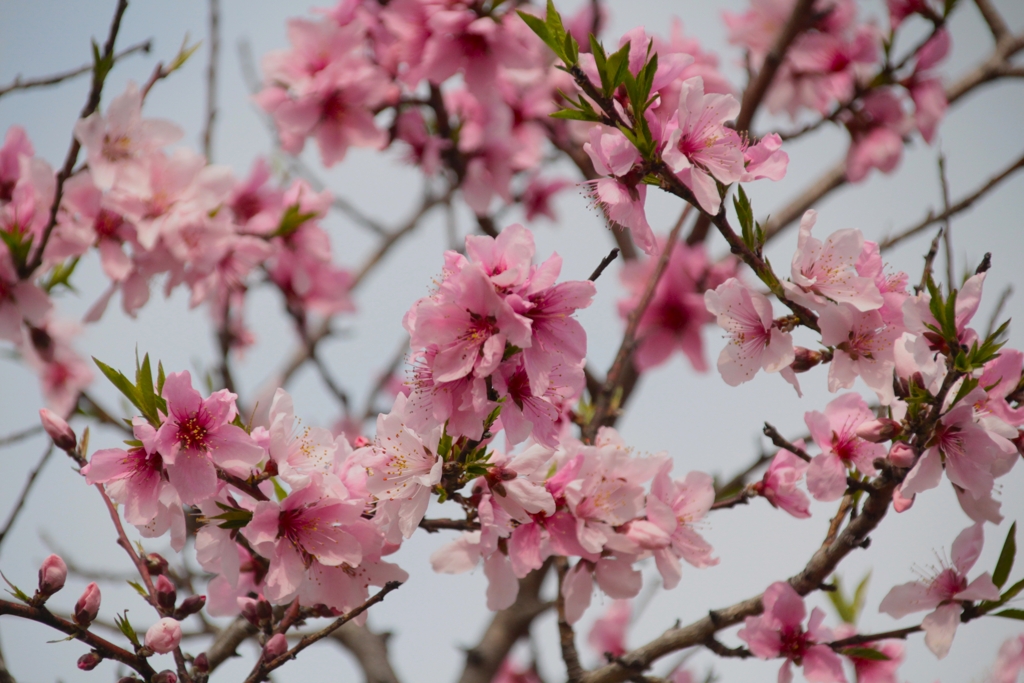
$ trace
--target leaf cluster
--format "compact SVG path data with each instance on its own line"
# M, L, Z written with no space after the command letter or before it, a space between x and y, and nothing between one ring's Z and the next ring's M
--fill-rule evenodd
M136 354L136 370L134 383L121 372L105 364L94 357L94 361L101 371L114 386L135 406L151 425L158 427L162 424L161 414L167 415L167 406L166 401L162 396L162 391L166 377L162 363L158 363L157 376L155 385L150 360L147 353L140 363Z
M1015 539L1016 527L1016 521L1011 526L1004 543L992 575L992 581L1000 590L1007 583L1014 564L1017 547ZM1001 607L1017 596L1024 588L1024 578L1001 593L999 600L995 601L982 601L978 606L978 612L982 614L988 614ZM1024 620L1024 610L1018 609L1005 609L994 613L991 615L1018 620Z

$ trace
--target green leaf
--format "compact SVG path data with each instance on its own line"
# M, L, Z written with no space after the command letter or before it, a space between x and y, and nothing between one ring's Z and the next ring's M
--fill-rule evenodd
M158 362L157 389L157 393L162 397L162 393L164 385L166 378L165 372L161 362Z
M126 582L137 591L143 598L148 600L149 596L145 588L138 582L130 580Z
M1016 522L1011 525L992 576L992 580L995 585L1000 588L1005 584L1013 567L1016 550L1015 538Z
M535 34L546 44L550 47L550 35L544 20L531 14L518 10L517 13L520 17Z
M993 614L992 616L996 616L1006 618L1018 620L1024 620L1024 610L1020 609L1007 609Z
M545 23L548 33L551 47L567 66L574 66L575 62L570 61L564 47L566 33L560 15L556 9L552 0L548 0Z
M870 570L862 579L855 590L853 597L852 604L855 621L859 618L860 613L862 612L866 602L867 589L871 576Z
M287 237L293 234L301 225L318 216L318 212L301 213L300 204L296 203L286 208L282 216L278 227L271 236L274 237Z
M889 661L891 658L887 655L873 648L861 647L854 647L852 648L845 648L840 652L845 656L864 660L879 661Z
M181 68L187 61L198 49L201 45L202 41L197 42L191 46L188 45L189 35L185 34L183 41L178 53L166 69L167 73L173 72Z
M591 113L578 110L565 109L554 112L549 115L552 118L568 120L575 120L595 122L600 122L603 118L595 112Z
M734 207L736 211L738 221L741 227L741 235L744 242L751 250L756 252L757 248L757 242L754 227L754 216L751 203L742 186L737 184L737 195L734 199Z
M48 278L42 285L43 289L49 294L53 289L59 286L67 288L68 290L75 291L69 280L80 260L80 257L75 257L65 262L58 264L52 269Z
M111 383L137 408L145 414L145 409L143 405L137 388L119 371L112 368L93 357L94 362Z
M856 615L852 605L846 599L839 576L834 577L835 590L827 591L826 594L833 606L840 619L845 623L854 624L856 620Z
M127 616L128 609L126 609L123 616L118 614L115 614L114 620L117 627L136 648L140 647L141 645L136 632L129 622Z
M568 64L578 64L578 44L572 34L567 32L564 39L564 49L567 59Z
M604 91L605 96L611 96L615 89L624 82L628 72L630 43L628 40L620 49L608 57L606 65L607 79L602 76L602 82L605 86Z
M280 484L276 477L272 477L271 481L273 485L275 496L278 502L283 501L287 497L288 493Z
M27 260L33 241L33 235L26 236L24 232L18 231L10 232L0 230L0 237L8 248L17 268L23 267Z
M965 397L978 386L979 380L969 376L966 376L951 405L955 405L961 401Z
M216 505L223 511L221 514L212 516L209 518L222 521L217 526L223 529L241 529L248 525L253 516L253 512L240 508L234 507L215 501Z
M12 595L22 602L28 603L32 600L28 595L8 580L0 571L0 575L11 589L8 593Z

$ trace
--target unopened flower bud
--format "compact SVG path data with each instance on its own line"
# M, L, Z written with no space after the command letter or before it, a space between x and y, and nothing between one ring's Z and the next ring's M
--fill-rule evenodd
M258 619L263 620L267 620L271 618L273 614L271 606L269 602L261 598L256 604L256 614Z
M52 554L44 560L39 570L38 576L39 580L37 589L38 595L45 599L62 589L64 587L67 575L67 568L62 558L55 554Z
M208 673L210 669L209 660L205 652L203 652L196 656L193 661L193 671L199 673Z
M77 443L76 435L65 420L58 415L49 410L44 408L39 411L41 421L45 431L51 438L56 446L62 450L67 451L75 450Z
M167 610L173 610L176 602L176 589L172 582L164 575L160 575L155 582L155 587L157 603L163 608Z
M164 654L173 651L180 643L182 635L180 624L176 619L166 617L161 619L148 629L145 636L145 645L157 653Z
M240 609L241 615L254 625L258 625L259 619L256 610L256 600L249 598L239 598L238 602Z
M803 373L818 365L822 360L822 353L802 347L795 348L795 358L790 367L795 373Z
M102 660L102 656L93 651L80 656L77 663L78 668L84 671L90 671L96 668Z
M83 628L87 628L96 617L100 606L101 598L100 590L97 583L93 582L88 585L76 604L74 611L74 619L77 624Z
M367 437L363 436L358 436L353 443L353 448L362 448L371 444L370 440Z
M151 683L177 683L177 676L172 670L164 670L154 675L151 679Z
M264 655L266 660L271 660L283 654L287 651L288 647L287 641L285 635L280 633L274 635L269 639L264 647Z
M166 573L168 566L168 561L160 555L156 553L149 553L146 558L147 568L151 576L157 576Z
M908 468L913 467L915 460L915 453L913 448L907 444L902 442L896 442L892 447L889 452L888 458L894 466L902 468Z
M857 427L856 434L860 438L873 443L879 443L887 441L899 436L902 432L902 427L900 423L894 420L887 418L878 418L880 419L868 420Z
M175 612L175 617L180 620L198 612L204 607L206 600L205 595L192 595L183 600L181 605Z

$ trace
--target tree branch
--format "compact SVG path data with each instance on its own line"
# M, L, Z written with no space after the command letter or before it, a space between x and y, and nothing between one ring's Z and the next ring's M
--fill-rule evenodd
M54 85L87 73L93 70L94 64L90 63L77 68L49 76L26 80L21 80L20 76L16 77L14 81L5 86L0 86L0 97L11 92ZM114 55L114 62L138 52L150 53L152 45L151 39L133 45Z
M51 442L41 457L36 466L30 473L14 506L0 534L0 547L14 524L26 501L36 479L38 475L49 459L55 449L55 445Z
M216 102L217 86L217 74L220 46L220 0L209 0L209 59L207 68L206 95L206 106L205 123L202 138L203 153L209 163L213 163L213 133L214 125L217 114Z
M1007 25L1004 20L990 0L975 0L975 4L992 34L994 39L998 42L1010 33Z
M565 579L569 569L568 560L564 557L556 557L554 562L558 578L558 594L556 598L556 604L558 616L558 627L562 657L567 669L567 683L577 683L582 679L584 671L580 663L575 641L575 634L572 626L568 621L566 615L564 588Z
M337 641L355 657L364 674L366 683L399 683L399 680L389 660L387 646L387 642L390 634L386 633L379 634L353 622L348 622L332 633L330 637Z

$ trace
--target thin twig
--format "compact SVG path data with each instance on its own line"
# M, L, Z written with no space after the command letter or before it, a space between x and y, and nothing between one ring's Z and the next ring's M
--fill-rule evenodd
M42 432L43 430L42 425L35 425L12 433L0 438L0 447L11 445L33 436Z
M328 636L346 623L357 617L372 606L382 601L387 594L401 586L400 582L392 581L385 584L383 588L365 602L337 619L329 625L316 633L302 637L298 643L286 652L268 661L261 658L249 676L245 679L245 683L259 683L267 679L269 673L296 657L300 652L316 642Z
M919 625L881 633L857 635L827 643L833 650L840 650L843 648L881 641L887 639L904 639L909 635L922 631L922 627Z
M937 232L930 245L929 249L924 258L925 264L922 273L922 278L916 290L918 293L926 289L928 281L931 276L934 260L937 254L939 246L939 242L943 233L941 226L938 232Z
M209 59L207 69L206 109L205 124L202 137L203 151L208 163L212 163L213 137L214 124L217 114L216 102L217 84L217 74L220 44L220 0L209 0Z
M943 204L943 212L944 216L942 233L946 258L946 279L948 292L954 287L954 259L952 239L950 225L950 206L949 185L946 170L946 159L944 154L940 151L938 158L938 168Z
M1010 33L1007 25L1002 17L992 3L988 0L975 0L975 4L992 34L994 39L998 42Z
M46 246L56 225L59 207L63 196L64 185L73 173L81 147L77 138L73 135L71 144L62 167L57 175L53 201L50 207L49 217L41 238L35 248L33 257L25 263L19 265L18 274L21 279L28 279L41 264ZM91 88L85 105L79 115L79 119L86 118L98 109L104 83L109 70L94 68ZM103 49L101 60L111 60L114 54L114 46L123 15L127 8L128 0L119 0Z
M20 76L16 77L13 82L5 86L0 86L0 97L11 92L54 85L87 73L93 70L94 64L90 63L74 69L49 76L26 80L21 80ZM133 45L114 55L114 62L135 53L140 52L149 53L153 44L151 39Z
M602 259L602 260L593 272L587 279L592 282L596 281L608 266L613 262L620 252L620 249L616 247L611 250L607 256Z
M575 643L575 634L572 626L568 621L566 615L565 599L563 589L567 574L569 570L568 561L566 557L556 557L555 566L558 579L558 594L556 600L556 605L558 617L558 627L562 657L567 669L567 683L576 683L581 680L584 671L580 663Z
M764 435L770 439L773 444L777 447L788 451L799 457L805 461L810 462L811 458L806 451L785 439L774 426L765 421L763 429Z
M902 241L923 231L932 225L943 221L969 208L977 201L993 190L1000 184L1016 172L1024 167L1024 154L1008 166L990 178L973 192L956 202L939 214L930 211L924 219L915 225L881 241L879 245L880 250L884 251L891 248Z
M796 37L807 28L811 21L813 0L798 0L794 6L789 18L775 40L754 80L747 87L743 94L741 108L736 123L736 129L741 135L748 132L757 110L764 98L785 58L786 54Z
M822 547L828 547L834 542L838 534L842 522L853 507L853 496L850 494L845 494L842 499L836 514L832 519L825 539L822 544Z
M0 530L0 547L14 524L25 503L38 475L51 456L55 449L55 445L51 442L41 457L36 466L30 473L14 506L2 530Z
M419 527L430 533L435 533L442 530L452 530L471 531L480 529L480 524L469 520L449 519L446 518L432 519L423 518L419 523Z

